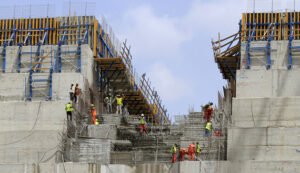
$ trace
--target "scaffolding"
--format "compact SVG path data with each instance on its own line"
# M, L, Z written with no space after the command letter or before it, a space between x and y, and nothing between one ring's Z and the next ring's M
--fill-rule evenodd
M295 41L300 39L300 12L293 11L291 12L286 11L284 12L254 12L252 13L245 13L242 15L242 19L239 24L239 31L232 35L221 39L220 34L219 35L217 41L212 40L212 46L215 60L218 65L223 77L229 81L232 90L233 98L235 95L235 87L236 71L242 68L245 69L250 69L253 63L261 63L265 66L266 70L272 69L272 41L284 40L288 41L288 48L287 69L291 71L295 59L298 55L300 51L300 46L296 46ZM241 44L245 44L245 55L243 60L241 57ZM257 58L258 56L263 58L262 60ZM254 42L255 40L255 44L251 44Z
M29 80L30 84L29 89L29 93L31 93L31 83L35 81L43 81L41 80L31 80L35 73L43 72L42 64L46 64L45 57L41 51L41 45L48 45L55 46L54 51L54 58L51 58L51 65L47 71L51 76L48 81L52 84L52 73L61 73L63 69L64 64L71 64L74 68L76 72L81 73L81 63L82 59L81 50L81 45L88 45L92 50L96 65L97 83L101 92L106 96L108 88L113 89L125 95L125 101L127 102L128 110L131 114L139 114L144 113L148 120L154 124L169 124L170 120L159 96L156 90L150 85L150 81L143 76L139 78L132 64L132 57L129 45L125 42L121 45L111 28L103 17L101 24L94 16L79 16L57 17L33 18L31 16L28 18L0 19L0 45L2 48L1 59L2 57L2 72L6 73L6 67L7 55L6 51L8 46L18 46L18 65L17 72L30 72ZM24 46L31 46L35 50L24 51ZM70 50L63 48L67 46L76 46L76 49ZM25 63L29 70L25 71L20 70L24 68ZM51 92L47 97L51 98ZM33 94L29 94L29 99ZM31 67L34 70L30 71Z

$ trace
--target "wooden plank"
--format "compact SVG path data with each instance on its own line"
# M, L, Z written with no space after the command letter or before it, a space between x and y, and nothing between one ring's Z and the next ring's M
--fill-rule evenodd
M285 25L283 26L284 30L284 40L288 40L288 34L289 36L288 32L289 30L288 25ZM289 14L287 11L285 15L285 19L284 23L288 23L289 19ZM290 13L290 15L293 15L293 13Z
M297 28L297 34L298 36L297 35L297 40L300 40L300 26L298 23ZM297 12L297 20L296 21L300 22L300 12Z
M11 33L11 27L12 29L11 24L11 19L8 20L8 25L7 29L9 29L7 37L7 39L10 39Z
M4 37L5 33L3 32L1 32L1 41L0 42L2 46L4 42ZM4 20L0 20L1 28L1 30L4 30L4 26L5 24Z
M276 13L276 18L275 16L276 23L277 21L280 25L278 27L278 33L279 31L278 36L278 40L281 40L282 36L281 22L280 18L281 16L281 14Z
M93 48L93 53L94 57L97 57L97 34L98 22L95 18L94 21L93 28L94 26L93 35L93 47L92 50Z
M105 62L108 63L114 62L117 63L121 63L122 61L120 57L115 57L117 58L94 58L94 60L98 62L105 63Z
M264 32L264 26L260 26L259 38L258 38L260 41L262 37ZM259 18L259 23L264 23L264 21L262 19L262 13L257 14L260 16L258 16Z

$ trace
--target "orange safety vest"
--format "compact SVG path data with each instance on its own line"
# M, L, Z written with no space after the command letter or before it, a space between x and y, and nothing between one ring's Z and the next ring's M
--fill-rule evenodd
M92 107L91 112L92 117L96 117L96 113L97 115L96 111L96 110L97 109L93 108Z
M96 120L96 114L97 116L96 109L94 108L91 109L92 123L95 124Z

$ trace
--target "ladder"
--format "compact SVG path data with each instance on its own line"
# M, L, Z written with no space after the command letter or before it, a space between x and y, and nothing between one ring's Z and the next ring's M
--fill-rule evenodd
M30 70L29 77L29 93L27 97L27 100L31 101L36 98L44 99L43 98L47 101L51 100L52 98L52 90L53 74L53 70L52 68L49 69L49 73L45 73L35 72L34 70Z
M44 55L44 51L41 51L39 46L37 51L33 60L31 58L31 68L29 72L29 88L27 98L27 100L31 101L33 99L44 99L48 101L52 99L52 88L53 74L52 51L52 46L50 52Z

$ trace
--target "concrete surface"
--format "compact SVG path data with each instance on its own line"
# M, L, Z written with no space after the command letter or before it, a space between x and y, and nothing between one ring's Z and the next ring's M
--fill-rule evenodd
M300 91L298 87L300 84L300 80L295 80L300 74L300 69L286 70L287 69L275 70L267 70L264 69L260 70L241 70L237 71L237 83L236 87L237 93L236 93L238 98L259 97L290 97L300 96Z
M300 111L300 97L281 97L261 98L257 98L234 98L233 103L232 112L233 126L238 127L268 127L277 126L292 127L299 126L300 122L298 115Z
M112 139L113 140L117 139L117 129L116 125L108 124L101 124L99 125L88 125L87 132L87 137L94 138ZM102 131L101 132L101 133L98 132Z
M269 161L271 162L263 161L238 161L234 162L226 161L191 161L185 161L183 162L177 163L169 165L163 164L145 164L133 166L119 165L104 165L88 163L75 163L71 162L55 164L44 163L40 164L0 164L0 168L1 172L10 173L37 173L35 172L44 173L110 173L296 173L300 171L300 161Z

